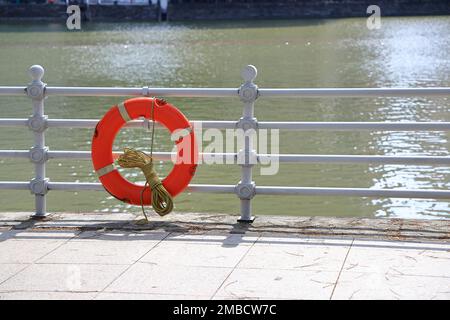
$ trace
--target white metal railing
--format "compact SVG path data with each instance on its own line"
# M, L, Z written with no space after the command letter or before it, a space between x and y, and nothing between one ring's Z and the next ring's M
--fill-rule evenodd
M225 129L240 128L246 133L242 153L244 159L243 163L237 161L240 153L202 153L201 157L205 159L209 157L222 158L224 163L239 164L241 168L241 180L235 185L200 185L192 184L187 187L188 192L235 193L241 200L241 216L239 221L252 222L251 201L255 195L318 195L376 197L450 199L450 190L412 190L357 188L290 187L278 186L256 186L252 177L252 169L254 164L250 159L252 155L256 155L256 160L265 163L269 160L276 160L285 163L345 163L446 165L450 167L450 156L374 156L357 155L257 154L253 148L251 135L259 129L316 130L345 131L364 130L389 131L450 131L450 122L259 122L254 115L254 105L257 98L272 97L393 97L416 96L450 96L450 88L332 88L298 89L259 89L254 83L257 73L256 67L249 65L240 73L245 82L238 88L152 88L146 87L130 88L90 87L50 87L41 81L45 70L36 64L28 69L33 81L25 87L0 87L0 96L20 96L26 95L31 98L33 106L33 115L28 118L14 119L0 119L0 127L27 127L34 132L34 144L30 150L0 150L0 157L15 158L28 158L35 164L35 176L30 182L0 181L0 189L29 190L35 195L35 217L46 216L46 193L51 190L105 190L100 183L66 182L52 182L46 176L46 161L53 159L70 159L91 160L90 151L50 151L45 144L45 130L50 127L94 128L99 120L93 119L49 119L44 113L44 98L48 96L152 96L175 97L239 97L244 104L243 115L238 121L190 121L194 126L201 123L202 128L210 128ZM134 120L126 124L127 127L141 127L148 128L149 120ZM155 159L170 160L173 154L169 152L154 152Z

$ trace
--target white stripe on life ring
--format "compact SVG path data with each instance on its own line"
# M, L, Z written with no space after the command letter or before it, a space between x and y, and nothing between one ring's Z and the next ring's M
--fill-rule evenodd
M96 172L99 178L115 170L117 170L116 169L113 163L97 170Z
M188 128L181 129L178 131L176 131L176 134L184 138L185 137L189 135L193 130L192 127L186 127Z
M131 120L131 119L124 105L124 103L120 103L119 105L118 103L118 109L121 115L125 122L127 122Z

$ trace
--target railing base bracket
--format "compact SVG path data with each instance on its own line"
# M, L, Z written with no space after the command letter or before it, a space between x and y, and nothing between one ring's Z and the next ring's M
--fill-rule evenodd
M241 219L241 218L236 221L239 223L253 223L256 217L254 216L250 217L252 218L246 219Z
M31 219L36 220L43 220L49 218L50 214L48 213L44 213L46 214L32 214L30 217Z

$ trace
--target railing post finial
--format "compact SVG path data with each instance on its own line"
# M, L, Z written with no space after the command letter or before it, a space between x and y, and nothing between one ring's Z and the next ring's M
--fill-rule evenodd
M41 82L44 75L45 71L43 67L39 65L34 65L29 68L28 72L33 81L40 82Z
M27 87L26 92L29 97L34 100L40 100L44 98L45 90L45 85L46 85L42 80L43 77L45 72L43 67L39 65L33 65L28 69L28 73L32 79L32 81Z
M245 82L252 82L256 79L257 73L257 69L255 66L251 65L248 65L242 69L241 72L241 76Z
M241 76L245 82L240 86L238 93L241 101L247 104L251 104L257 99L259 94L257 85L253 83L257 75L257 70L255 66L251 65L248 65L241 70ZM247 117L253 117L253 106L246 108L247 109L243 117L249 116ZM252 112L250 113L247 112Z

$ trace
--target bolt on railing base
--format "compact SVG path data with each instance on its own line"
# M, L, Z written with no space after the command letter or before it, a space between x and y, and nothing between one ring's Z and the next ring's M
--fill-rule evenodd
M236 221L239 223L253 223L256 217L255 216L251 216L253 217L242 219L244 218L240 218Z

